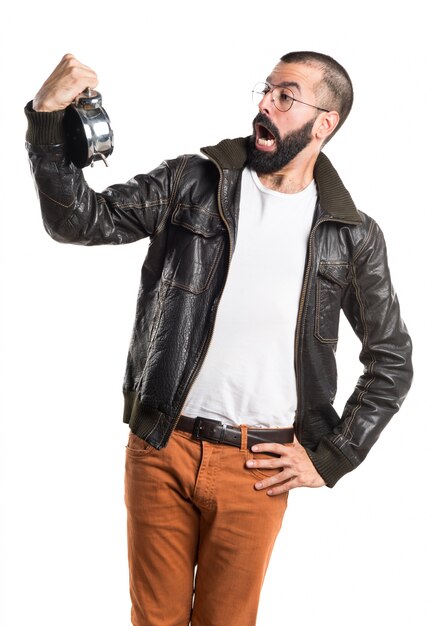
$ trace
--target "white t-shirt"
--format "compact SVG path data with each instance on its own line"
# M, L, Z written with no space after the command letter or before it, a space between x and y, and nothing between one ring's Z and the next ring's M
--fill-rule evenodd
M200 416L220 420L225 424L270 427L287 427L292 425L297 403L294 364L294 337L305 264L307 244L317 200L316 186L314 180L301 192L293 194L280 193L264 187L255 172L247 168L243 171L237 240L226 283L218 309L212 339L204 361L188 395L182 414L192 417Z

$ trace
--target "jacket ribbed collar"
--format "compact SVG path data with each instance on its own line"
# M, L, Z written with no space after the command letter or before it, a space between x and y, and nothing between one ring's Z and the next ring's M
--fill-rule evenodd
M362 221L350 194L343 184L337 172L325 154L320 153L317 159L314 170L314 178L316 182L321 209L338 220L354 223L361 223ZM214 146L202 148L202 152L217 164L223 170L240 170L246 165L247 157L246 145L248 138L225 139Z

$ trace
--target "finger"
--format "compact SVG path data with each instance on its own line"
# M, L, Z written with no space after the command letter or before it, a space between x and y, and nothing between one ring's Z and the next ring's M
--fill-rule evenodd
M283 470L273 476L267 478L256 483L255 483L254 487L258 490L262 490L270 488L274 485L285 482L286 480L290 480L295 476L292 472L288 470Z
M280 457L275 457L270 459L251 459L246 461L246 466L250 468L265 468L269 469L274 468L274 469L283 467L286 467L286 462Z
M251 449L253 452L257 452L264 453L271 452L280 455L284 455L288 452L290 444L268 443L261 443L252 446Z
M279 486L273 487L267 491L267 495L271 497L276 496L289 491L300 486L298 482L294 479L292 479L288 481Z

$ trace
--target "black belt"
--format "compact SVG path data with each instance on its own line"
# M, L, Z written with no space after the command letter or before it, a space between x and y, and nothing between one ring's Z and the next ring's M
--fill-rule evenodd
M209 441L213 443L221 443L238 447L241 447L241 432L240 427L236 427L224 424L220 421L210 419L201 417L192 418L185 416L180 416L176 429L187 432L192 434L194 439ZM247 447L250 448L255 444L260 443L279 443L281 444L292 443L294 439L294 428L279 428L275 429L257 428L251 428L247 427Z

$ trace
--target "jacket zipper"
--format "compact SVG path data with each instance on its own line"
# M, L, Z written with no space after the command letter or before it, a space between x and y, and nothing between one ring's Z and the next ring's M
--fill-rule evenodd
M181 416L183 408L186 402L188 394L200 370L202 364L209 349L213 336L218 309L226 284L233 252L232 247L232 239L229 226L223 212L221 197L221 190L223 177L223 173L221 168L217 162L211 159L218 169L220 176L218 188L218 207L220 215L226 227L229 238L229 260L225 275L225 279L219 297L216 310L213 317L210 329L200 356L195 366L195 368L188 385L183 395L183 402L179 411L169 432L172 433L175 429Z

